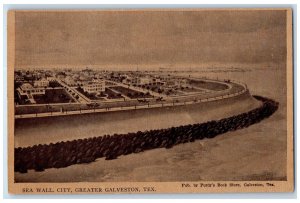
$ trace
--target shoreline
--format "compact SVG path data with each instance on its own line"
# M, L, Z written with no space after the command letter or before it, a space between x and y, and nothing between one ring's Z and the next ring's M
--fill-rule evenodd
M23 119L15 119L15 147L24 147L39 144L46 144L73 139L79 139L92 137L98 135L102 136L115 133L119 134L147 130L151 130L159 128L167 128L175 126L199 123L209 120L218 119L245 112L251 109L259 106L259 102L252 97L248 92L241 95L227 99L214 101L206 103L202 103L180 106L168 106L157 108L149 108L126 111L115 111L99 113L85 114L77 114L66 116L44 117L38 117Z
M135 101L119 102L115 102L105 103L101 105L104 107L99 107L87 108L82 106L82 104L59 104L43 105L33 106L33 108L40 106L47 109L50 105L53 109L53 105L57 107L56 112L41 112L22 114L15 114L15 119L20 119L40 117L48 117L63 116L83 114L98 113L134 110L141 109L160 108L164 107L181 106L196 104L200 103L204 103L236 97L243 94L249 93L247 86L242 84L236 83L230 83L235 85L236 89L231 88L223 91L217 91L209 94L213 95L209 97L205 94L181 96L179 97L175 97L166 101L158 102L149 101L148 103L142 103ZM69 107L74 110L67 110L68 105L73 107ZM20 106L17 108L23 108L27 106ZM62 109L67 109L63 111Z
M271 116L278 108L279 103L273 100L259 96L254 96L254 98L262 103L260 106L247 112L217 120L213 120L202 123L183 125L165 129L157 129L148 131L123 134L115 134L75 140L54 143L22 148L21 147L15 148L15 172L26 173L28 169L33 169L36 171L43 171L48 168L63 168L71 165L87 163L93 162L99 158L105 157L105 160L111 160L123 155L127 155L133 153L139 153L145 150L149 150L157 148L171 148L176 145L206 138L213 138L224 133L241 129L246 128L263 120Z

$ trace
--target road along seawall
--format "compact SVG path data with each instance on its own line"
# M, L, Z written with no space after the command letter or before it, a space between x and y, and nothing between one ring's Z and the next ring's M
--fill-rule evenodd
M66 116L36 117L15 120L14 143L14 147L27 147L40 144L47 144L71 140L88 138L96 136L100 136L116 134L125 134L131 132L143 131L169 128L177 126L201 123L211 120L217 120L246 112L257 107L262 103L252 97L248 91L246 93L233 97L220 100L205 102L184 105L166 106L154 108L142 108L120 111L111 111L82 114L74 114Z
M97 113L111 111L119 111L130 110L140 108L156 108L166 106L177 106L198 103L205 103L224 99L238 96L248 91L247 87L243 84L236 83L232 83L231 88L220 91L216 91L204 94L189 95L181 96L171 97L163 101L157 101L156 98L148 98L146 103L144 102L140 102L136 99L134 99L123 101L98 102L98 106L90 106L86 104L76 103L65 103L47 104L43 104L19 105L15 106L15 118L17 119L39 117L61 116L65 116L77 114Z
M216 120L212 120L207 122L195 124L185 125L163 129L152 130L132 133L108 135L83 139L79 139L70 141L65 141L52 144L36 145L31 147L15 148L15 159L14 168L16 172L26 173L28 169L33 169L37 171L42 171L48 168L60 168L69 166L75 164L89 163L94 161L98 158L105 157L106 160L115 159L119 156L134 153L138 153L147 150L158 148L170 148L178 144L192 142L206 138L213 138L224 133L248 127L265 119L272 115L278 108L278 103L273 100L259 96L254 96L255 99L261 102L260 106L244 113Z

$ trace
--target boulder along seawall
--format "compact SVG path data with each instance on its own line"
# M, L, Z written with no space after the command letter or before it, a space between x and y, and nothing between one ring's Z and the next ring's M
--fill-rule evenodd
M247 112L225 118L218 120L213 120L203 123L184 125L163 129L140 131L132 133L107 135L89 138L58 142L54 144L41 144L30 147L21 147L15 148L15 159L14 168L16 172L25 173L29 170L42 171L48 168L60 168L69 166L75 164L89 163L94 161L99 158L105 157L106 160L115 159L119 156L134 153L138 153L147 150L158 148L170 148L175 145L183 143L192 142L206 138L213 138L224 133L244 128L259 122L273 114L278 109L279 103L271 99L259 96L252 96L257 100L261 102L260 106Z
M131 110L74 115L49 117L27 118L15 120L14 143L15 148L20 147L28 147L41 144L48 144L71 140L82 139L107 135L120 134L125 134L131 132L145 131L170 128L183 125L196 124L212 120L217 120L246 112L260 106L261 102L252 97L248 91L237 96L220 100L177 106L167 106L155 108L148 108Z

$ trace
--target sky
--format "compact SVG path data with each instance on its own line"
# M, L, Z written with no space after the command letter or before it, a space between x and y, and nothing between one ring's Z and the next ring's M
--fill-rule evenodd
M286 11L256 10L249 11L245 10L226 11L222 10L216 11L137 11L65 12L31 12L17 11L15 16L16 40L16 66L78 65L133 65L187 64L218 63L277 63L286 61Z

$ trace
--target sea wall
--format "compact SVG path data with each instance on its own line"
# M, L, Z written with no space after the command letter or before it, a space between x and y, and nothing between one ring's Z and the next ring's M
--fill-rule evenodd
M246 85L236 83L231 83L231 88L223 90L210 92L203 94L182 95L168 98L161 101L154 97L152 98L147 98L147 102L141 102L136 99L126 100L116 100L108 102L99 102L97 106L79 103L63 103L41 104L19 105L15 105L15 119L23 119L37 117L62 116L72 115L76 114L95 113L111 111L115 111L130 110L140 108L154 108L166 106L173 106L190 104L199 103L205 103L239 96L248 92Z
M15 147L27 147L40 144L48 144L71 140L82 139L107 135L118 134L125 134L130 132L145 131L160 129L164 129L184 125L202 123L211 120L217 120L246 112L252 109L259 107L261 103L252 97L249 92L237 96L219 100L202 103L189 104L178 106L166 106L154 108L140 108L122 111L110 111L98 113L86 114L77 114L65 116L39 117L20 119L15 119L15 136L14 141Z
M106 160L115 159L119 156L134 153L138 153L147 150L158 148L170 148L175 145L202 139L207 138L212 138L218 135L250 126L272 115L278 108L278 103L270 99L258 96L253 97L261 102L261 106L250 111L218 120L214 120L203 123L186 125L163 129L145 131L143 132L139 131L135 133L120 134L108 135L90 138L59 142L54 144L35 145L31 147L15 148L15 172L26 173L28 169L33 169L37 171L42 171L48 168L60 168L69 166L74 164L89 163L94 161L98 158L105 157Z

